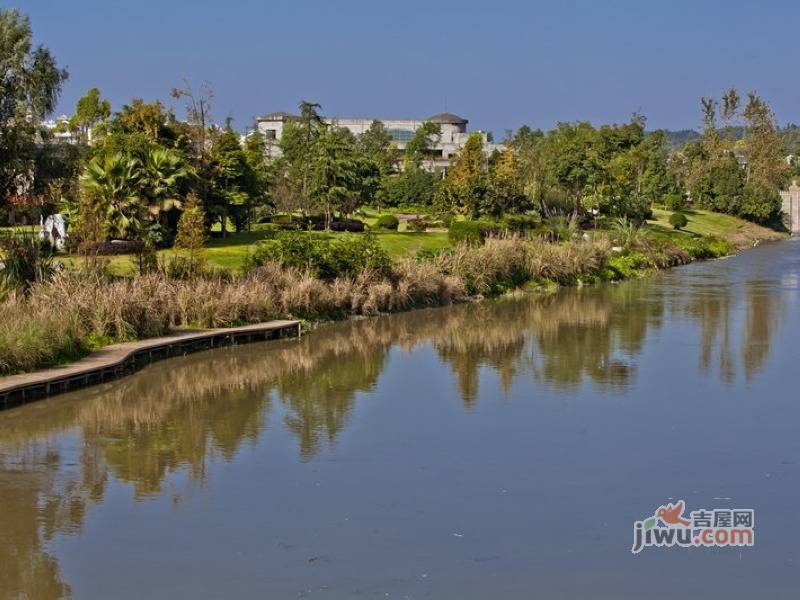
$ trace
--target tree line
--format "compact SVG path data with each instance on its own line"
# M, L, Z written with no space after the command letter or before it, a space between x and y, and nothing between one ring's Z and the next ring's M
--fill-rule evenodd
M41 124L54 111L62 85L68 76L45 46L33 47L29 20L16 10L1 10L0 19L0 224L39 220L39 215L60 211L68 214L76 239L97 242L115 238L141 240L157 245L170 245L178 232L181 216L191 207L187 220L209 232L241 231L275 213L319 215L327 229L337 219L349 219L362 207L414 206L447 218L458 214L470 219L536 212L543 217L564 216L577 223L591 223L607 215L643 222L658 204L680 212L690 204L771 225L780 221L780 191L793 175L772 110L755 92L742 99L736 90L727 90L720 99L702 98L703 135L670 152L663 131L645 132L646 118L637 114L624 124L595 126L588 122L560 123L549 132L522 126L496 151L488 153L480 133L472 134L446 169L435 169L435 149L442 132L437 124L424 123L402 147L379 120L360 136L323 118L319 104L301 101L298 116L288 119L278 144L280 152L269 152L266 138L256 129L241 137L228 121L221 127L212 122L213 92L208 85L196 90L187 82L171 91L171 98L184 104L186 118L181 121L167 105L136 98L116 111L95 87L78 100L74 114L52 132ZM76 143L59 143L53 133L69 132Z

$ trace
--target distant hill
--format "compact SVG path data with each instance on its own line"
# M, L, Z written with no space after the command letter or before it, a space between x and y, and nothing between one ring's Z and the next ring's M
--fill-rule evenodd
M682 130L663 130L666 136L667 147L669 151L681 149L687 143L702 137L701 133L692 129L686 129ZM779 133L784 143L784 149L786 154L800 155L800 126L791 123L779 129ZM744 137L744 127L738 126L731 129L732 139L739 140Z
M669 151L680 149L687 143L693 140L698 139L702 136L700 133L692 129L685 129L676 131L664 130L667 146Z
M785 153L788 155L800 156L800 126L791 123L781 130L781 135L783 139Z

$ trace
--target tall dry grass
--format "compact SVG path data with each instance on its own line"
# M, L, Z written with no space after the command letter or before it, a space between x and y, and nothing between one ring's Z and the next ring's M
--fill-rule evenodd
M178 280L155 274L126 279L110 280L98 274L58 273L50 282L34 284L27 294L12 293L0 303L0 375L24 371L74 359L103 344L162 335L179 326L221 327L291 316L310 319L320 319L373 314L455 302L472 295L493 293L537 278L561 281L595 271L604 265L610 253L606 243L574 242L558 244L516 238L490 239L480 247L463 245L432 260L401 260L387 276L364 270L352 277L324 281L306 271L269 264L257 268L238 278L218 277Z

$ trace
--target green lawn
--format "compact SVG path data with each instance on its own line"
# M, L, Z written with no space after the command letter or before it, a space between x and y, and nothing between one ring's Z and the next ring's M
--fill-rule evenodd
M450 247L447 231L432 231L430 232L390 232L377 234L377 237L384 249L393 257L411 256L420 250L438 250Z
M256 243L269 235L266 231L257 228L252 231L230 234L225 239L217 238L211 239L202 253L209 266L228 270L237 271L241 269L248 254L253 250ZM379 232L375 234L381 244L391 256L397 258L414 255L418 250L435 250L449 247L447 232ZM134 257L130 255L108 256L110 272L117 275L133 275L137 269ZM159 257L167 257L181 251L169 249L158 251ZM61 258L66 264L73 265L80 259L74 256L64 256ZM320 232L312 232L308 235L340 235Z

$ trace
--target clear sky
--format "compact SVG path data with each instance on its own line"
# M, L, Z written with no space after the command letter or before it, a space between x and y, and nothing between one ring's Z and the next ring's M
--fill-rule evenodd
M553 0L549 1L285 0L0 0L2 7L15 6L30 15L36 40L50 47L70 72L59 112L72 113L76 99L94 85L117 107L135 97L168 100L169 90L187 76L195 85L207 81L215 88L214 118L234 117L234 127L243 131L257 115L278 110L292 111L301 99L320 102L326 115L377 117L425 117L446 109L470 119L470 127L494 131L497 137L523 124L549 129L559 120L626 121L635 110L647 115L649 128L699 127L699 96L716 95L731 85L760 92L772 105L781 124L800 121L800 2L721 0Z

